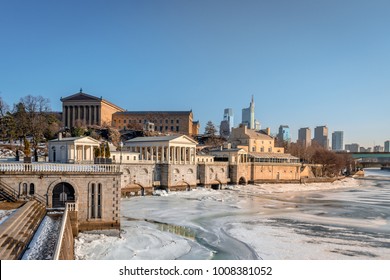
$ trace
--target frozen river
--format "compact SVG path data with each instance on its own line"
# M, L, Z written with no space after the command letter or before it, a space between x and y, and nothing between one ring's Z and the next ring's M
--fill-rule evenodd
M80 234L76 242L76 257L80 259L251 259L390 259L390 171L367 170L365 179L349 179L331 184L238 186L231 189L218 191L202 189L189 192L173 192L166 196L135 197L121 200L121 223L122 231L120 237L101 234Z

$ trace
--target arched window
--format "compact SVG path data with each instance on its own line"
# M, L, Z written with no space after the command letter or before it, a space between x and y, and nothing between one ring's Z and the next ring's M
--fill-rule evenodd
M194 173L192 169L188 169L187 174L193 174Z
M23 195L27 195L28 184L27 183L23 183L22 188L22 193Z
M30 184L29 195L34 195L35 193L35 185L32 183Z

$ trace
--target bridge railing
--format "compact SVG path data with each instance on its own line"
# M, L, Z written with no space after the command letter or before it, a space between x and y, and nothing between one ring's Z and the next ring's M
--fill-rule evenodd
M60 173L64 172L85 173L109 173L120 172L120 166L113 164L69 164L47 163L20 163L14 162L12 163L0 163L0 172L4 172L31 173L37 172L46 173Z

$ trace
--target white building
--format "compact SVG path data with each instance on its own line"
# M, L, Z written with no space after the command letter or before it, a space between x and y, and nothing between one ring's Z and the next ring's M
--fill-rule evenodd
M94 159L94 149L100 147L100 141L99 141L88 136L84 137L74 137L62 138L60 134L59 138L49 141L48 153L49 155L49 162L64 163L93 163Z

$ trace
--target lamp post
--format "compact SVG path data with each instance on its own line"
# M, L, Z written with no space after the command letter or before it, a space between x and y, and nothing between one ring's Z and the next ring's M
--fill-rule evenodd
M119 144L120 146L120 166L122 163L122 151L123 145L124 145L122 141L121 140Z

